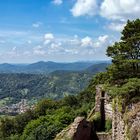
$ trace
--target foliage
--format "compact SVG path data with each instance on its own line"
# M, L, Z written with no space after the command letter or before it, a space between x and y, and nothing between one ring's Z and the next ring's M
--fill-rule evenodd
M112 120L108 118L107 120L106 118L105 127L106 132L109 132L112 128Z
M99 112L96 112L93 117L93 122L95 126L96 130L96 131L100 131L101 125L101 116Z
M20 102L22 98L23 99L27 99L32 102L35 98L35 100L39 100L46 97L47 98L51 98L57 100L62 98L67 95L72 95L76 94L85 88L88 84L91 78L92 78L90 73L70 72L59 72L59 74L55 73L49 75L33 74L0 74L0 100L1 98L0 105L2 105L0 106L8 104L7 105Z
M1 137L4 138L10 138L16 135L22 135L20 139L29 139L31 140L38 136L39 137L43 140L43 139L47 139L47 140L51 139L60 131L65 127L67 127L73 120L76 116L87 116L88 111L93 107L94 101L95 93L89 92L90 89L93 89L89 86L87 89L76 96L67 96L63 99L59 101L56 101L48 99L44 99L39 102L34 109L33 111L29 110L25 113L16 116L15 118L6 120L4 118L4 122L3 119L0 124L0 128L4 128L0 130L1 133L2 131ZM8 126L8 127L1 127L2 126ZM9 127L9 123L11 126Z
M1 118L0 126L0 130L1 136L5 137L10 135L15 132L13 122L14 124L14 120L7 118L3 118L2 120Z
M121 41L119 42L117 42L113 45L108 47L107 51L107 55L112 58L113 65L109 68L109 74L110 72L112 76L112 80L118 80L128 78L140 77L140 19L137 19L133 21L128 21L122 32Z
M78 101L77 97L73 95L69 95L69 96L64 97L63 101L63 105L70 106L70 107L78 105Z
M68 107L63 107L59 109L55 111L54 111L53 115L48 115L41 117L40 117L36 120L31 121L25 128L22 136L22 140L28 140L28 139L32 140L36 139L43 140L52 140L58 132L68 125L71 121L72 123L73 118L70 113L70 108Z
M47 99L43 99L39 102L38 103L35 108L35 114L38 116L46 115L46 110L51 110L52 111L58 108L59 106L58 102L53 100Z
M129 78L131 79L127 79L123 85L117 86L111 86L113 85L106 87L106 89L113 98L117 96L120 96L123 100L125 97L125 102L123 103L128 103L140 101L140 79L138 78Z

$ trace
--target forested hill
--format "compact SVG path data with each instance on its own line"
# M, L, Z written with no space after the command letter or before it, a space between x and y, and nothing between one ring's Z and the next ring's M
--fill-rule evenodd
M44 98L60 99L67 95L74 95L78 93L86 87L93 76L95 74L98 72L105 71L105 70L108 65L108 63L103 63L99 64L96 64L89 67L89 68L82 71L67 71L63 70L55 71L51 73L46 75L44 74L26 74L20 73L22 74L17 74L11 73L13 74L7 74L1 73L0 76L0 101L1 99L0 105L2 105L6 103L16 103L20 101L22 99L27 99L31 101L29 102L34 102L35 100Z
M48 61L48 62L41 61L39 62L38 62L30 64L7 64L9 63L0 64L0 73L20 73L37 74L41 74L39 73L44 74L45 72L45 74L56 71L57 70L62 70L77 71L81 71L93 65L94 64L105 63L109 63L109 61L101 61L85 62L81 62L65 63L60 63Z

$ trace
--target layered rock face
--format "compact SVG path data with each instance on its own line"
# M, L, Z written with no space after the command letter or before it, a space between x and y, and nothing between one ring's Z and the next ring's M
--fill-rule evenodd
M124 113L122 113L116 109L118 109L117 105L116 107L115 107L113 115L112 134L113 132L112 137L112 139L115 140L140 140L140 102L139 102L135 104L129 104L131 105L127 106L127 111Z
M92 123L87 121L86 120L84 117L77 117L72 124L65 129L56 136L55 140L98 140L96 133L94 129L94 127Z

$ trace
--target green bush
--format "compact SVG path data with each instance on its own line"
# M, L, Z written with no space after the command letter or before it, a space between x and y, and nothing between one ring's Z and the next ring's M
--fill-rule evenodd
M96 130L96 131L100 131L101 121L101 117L99 112L98 113L97 111L93 117L93 122L95 126Z
M107 119L105 124L105 128L106 132L109 132L112 128L112 120L111 119Z

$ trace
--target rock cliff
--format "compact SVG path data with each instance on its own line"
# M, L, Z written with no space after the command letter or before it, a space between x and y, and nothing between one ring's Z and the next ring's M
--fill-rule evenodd
M98 140L98 138L95 131L94 127L92 123L87 121L84 117L77 117L71 125L69 126L56 136L55 140Z
M96 87L96 99L95 106L91 111L86 120L84 117L77 117L72 124L61 132L56 136L55 140L140 140L140 102L134 103L136 104L132 103L126 106L120 105L120 103L119 98L113 99L109 97L108 93L103 90L101 85L100 85ZM100 113L101 124L100 128L101 132L96 132L96 127L93 120L95 116L98 113ZM106 120L109 119L112 121L112 128L109 132L105 132L105 128Z

